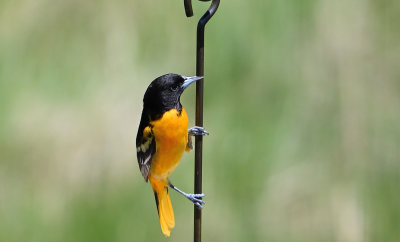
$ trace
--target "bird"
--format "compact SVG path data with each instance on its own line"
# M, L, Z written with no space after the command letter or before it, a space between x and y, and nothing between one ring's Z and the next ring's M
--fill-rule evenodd
M197 76L188 77L170 73L161 76L153 80L148 87L144 95L143 102L143 108L136 138L137 158L140 171L146 182L150 181L154 194L162 232L166 237L170 236L171 231L175 224L174 215L168 189L171 188L184 196L191 201L199 208L203 208L204 202L202 198L206 195L202 194L189 194L182 191L172 184L168 178L178 165L182 156L185 151L189 152L192 148L192 136L201 135L208 135L208 133L203 127L195 126L188 130L188 118L187 113L180 101L181 93L191 84L204 78Z

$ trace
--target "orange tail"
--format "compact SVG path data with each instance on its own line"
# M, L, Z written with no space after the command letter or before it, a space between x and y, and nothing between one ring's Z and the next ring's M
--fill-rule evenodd
M168 192L168 187L166 183L162 181L149 177L150 182L152 186L154 193L158 211L160 222L161 227L162 231L165 236L170 236L170 233L172 229L175 225L174 213L173 212L172 206Z

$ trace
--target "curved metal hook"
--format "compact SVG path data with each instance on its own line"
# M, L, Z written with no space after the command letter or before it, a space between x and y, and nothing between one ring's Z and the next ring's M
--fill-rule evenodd
M196 76L204 76L204 38L205 26L217 10L220 2L220 0L213 0L209 8L206 13L202 16L198 23L197 28L197 36L196 59ZM202 147L203 141L202 136L196 136L195 141L195 170L194 193L202 193ZM195 119L196 126L200 126L203 127L203 107L204 85L204 79L200 80L196 83L196 121ZM201 242L201 209L194 207L194 242ZM185 3L189 3L189 5L185 4L186 13L189 18L188 13L193 15L191 7L191 0L185 0ZM190 5L190 9L186 7Z
M184 0L184 2L185 12L187 17L191 17L193 16L193 12L191 0Z
M198 23L198 35L201 28L203 32L206 24L209 20L215 13L217 10L219 6L220 0L212 0L212 2L209 8L206 13L202 16ZM204 32L202 35L204 36Z
M192 3L191 0L184 0L184 4L186 16L188 17L192 17L193 15ZM201 1L205 2L207 1L211 1L209 0L198 0Z

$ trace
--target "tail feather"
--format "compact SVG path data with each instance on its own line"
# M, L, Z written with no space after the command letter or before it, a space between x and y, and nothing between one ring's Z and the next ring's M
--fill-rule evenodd
M175 225L174 215L173 211L172 206L168 192L168 188L165 183L158 180L149 179L152 185L155 196L160 222L161 228L162 231L165 236L170 236L170 233L172 229Z

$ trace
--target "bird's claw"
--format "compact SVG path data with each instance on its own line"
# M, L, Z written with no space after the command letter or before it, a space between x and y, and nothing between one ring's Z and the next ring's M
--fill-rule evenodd
M204 207L202 205L198 203L194 203L198 208L202 209Z
M203 127L195 126L188 130L188 134L187 151L188 151L193 149L192 140L191 136L200 136L209 135L209 134Z
M206 203L200 199L206 195L204 194L186 194L186 197L191 201L198 207L201 209L204 207L202 205Z
M189 135L193 136L197 136L202 135L200 136L209 135L209 133L202 127L196 126L193 127L188 130Z

